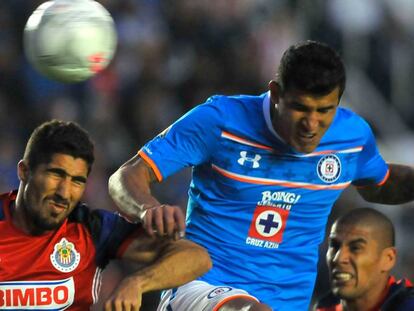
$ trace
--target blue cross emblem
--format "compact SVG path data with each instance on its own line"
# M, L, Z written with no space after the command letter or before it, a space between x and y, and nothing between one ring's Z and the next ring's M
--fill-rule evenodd
M276 230L279 226L279 223L275 221L274 220L274 215L272 214L268 214L267 217L267 219L262 218L259 222L260 225L264 226L264 227L263 231L268 234L273 229L271 228L276 228Z

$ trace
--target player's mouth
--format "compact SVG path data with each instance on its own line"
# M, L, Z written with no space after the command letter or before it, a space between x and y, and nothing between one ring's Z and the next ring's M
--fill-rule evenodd
M304 131L299 131L297 134L298 139L300 142L305 144L309 144L314 142L316 137L317 137L317 134L315 133Z
M50 205L55 213L60 213L64 211L68 208L68 204L58 203L54 201L49 201L49 207Z
M332 275L332 280L334 285L339 286L343 286L354 278L352 274L348 272L334 271Z

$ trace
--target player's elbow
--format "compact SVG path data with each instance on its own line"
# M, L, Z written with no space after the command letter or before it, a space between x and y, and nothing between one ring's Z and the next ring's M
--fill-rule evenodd
M124 210L125 203L126 191L122 182L122 178L120 169L119 169L111 175L108 181L108 191L109 195L116 204L119 210L124 213L129 212L128 210Z
M375 186L377 185L373 186L369 186L359 187L357 189L358 192L365 201L372 203L378 203L382 204L383 203L387 203L384 199L384 194L387 191L383 191L385 187Z
M120 173L118 169L117 171L112 174L109 178L108 183L108 189L109 195L113 198L115 197L117 192L118 192L120 184Z
M125 163L120 167L109 177L108 184L108 191L110 196L114 199L117 204L119 200L119 197L123 195L126 189L130 186L134 186L135 178L139 179L141 176L133 176L138 174L139 172L135 170L134 163L139 160L134 157Z

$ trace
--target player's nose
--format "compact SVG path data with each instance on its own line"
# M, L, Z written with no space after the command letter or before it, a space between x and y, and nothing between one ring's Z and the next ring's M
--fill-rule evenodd
M70 194L71 182L69 178L62 178L59 182L56 189L56 193L60 198L64 199L68 199L70 196Z
M315 132L318 128L320 121L316 112L309 112L303 119L302 124L305 129L309 132Z
M335 253L332 260L335 263L339 264L348 263L349 261L349 254L350 254L346 247L340 247L342 248L338 248L338 249Z

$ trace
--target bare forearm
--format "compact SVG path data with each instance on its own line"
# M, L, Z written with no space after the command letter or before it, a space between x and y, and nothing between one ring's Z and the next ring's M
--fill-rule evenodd
M210 257L205 249L187 240L181 240L170 244L162 253L164 254L150 265L142 269L130 277L139 282L143 293L149 291L176 287L193 280L208 271L211 267Z
M143 293L155 290L171 288L179 286L192 280L203 274L211 268L211 263L209 255L205 249L190 241L186 240L180 240L175 242L170 239L153 238L144 235L132 241L126 250L122 255L122 259L127 259L146 266L135 273L123 279L112 294L105 304L105 311L116 310L138 310L141 305L141 298Z
M384 204L402 204L414 200L414 168L404 165L390 164L390 175L385 184L380 187L367 187L359 189L360 194L364 197L364 199L370 202Z
M151 195L150 184L152 181L152 177L146 166L142 162L139 158L133 158L120 168L110 177L108 185L110 195L117 205L120 211L133 218L134 220L143 219L146 210L149 208L161 204Z

